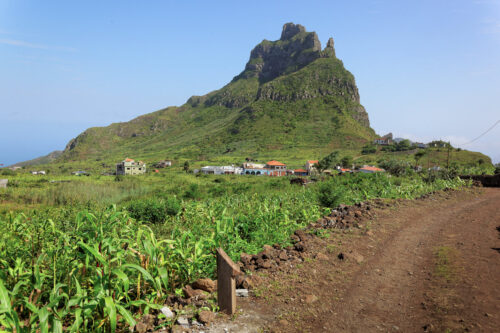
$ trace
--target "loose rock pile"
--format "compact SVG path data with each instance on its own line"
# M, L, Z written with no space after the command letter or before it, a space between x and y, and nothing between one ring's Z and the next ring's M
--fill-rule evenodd
M199 279L191 285L186 285L183 289L184 298L178 295L171 295L168 297L165 305L158 314L150 314L144 315L135 327L134 331L140 333L153 332L155 328L169 321L175 320L175 324L170 332L182 332L187 331L191 332L193 328L201 329L206 325L215 320L215 313L204 310L196 314L194 309L204 307L210 308L211 306L209 299L214 297L213 293L217 288L217 282L210 279L206 278L204 279ZM168 332L169 330L164 329L157 332ZM163 314L165 318L161 317L160 314Z
M263 249L260 253L253 255L241 253L239 265L244 273L236 279L237 287L250 289L256 284L254 280L259 278L251 273L253 272L263 270L273 271L282 269L301 262L304 260L303 255L307 248L307 239L314 237L314 230L329 228L346 229L356 227L361 227L360 222L365 218L369 218L373 217L372 211L375 206L385 206L384 201L369 203L359 203L351 206L341 205L332 211L330 215L324 217L311 224L305 230L297 230L290 238L293 245L282 249L279 245L264 245Z
M341 205L336 209L332 210L331 214L320 219L312 226L315 228L330 228L347 229L351 227L358 227L358 223L362 217L371 217L372 204L364 203L358 203L352 206Z

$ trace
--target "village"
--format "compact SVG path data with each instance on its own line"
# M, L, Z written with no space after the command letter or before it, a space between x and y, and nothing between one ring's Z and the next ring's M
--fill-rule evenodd
M317 165L319 160L309 160L304 164L303 168L292 169L288 169L286 164L275 160L271 160L266 163L261 163L247 162L243 163L239 166L235 165L215 166L204 166L200 169L194 169L193 174L230 175L241 175L264 176L278 177L285 176L310 176L320 174ZM116 165L116 175L137 175L146 173L146 163L127 158ZM350 169L339 166L333 169L321 170L325 174L358 172L367 173L384 172L384 170L373 166L365 165L359 168L354 168ZM157 168L162 168L172 166L172 161L162 161L153 165ZM153 172L158 172L158 169L153 169Z

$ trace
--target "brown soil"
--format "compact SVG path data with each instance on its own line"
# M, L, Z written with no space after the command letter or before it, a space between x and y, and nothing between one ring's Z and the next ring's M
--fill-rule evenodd
M239 303L240 313L233 318L216 322L205 332L257 332L261 331L282 332L459 332L500 332L500 228L500 189L488 189L440 192L419 200L391 202L388 207L375 209L375 218L364 220L358 228L346 230L330 230L325 234L307 241L306 252L302 253L303 261L287 271L257 273L264 280L253 291L256 296ZM341 252L344 259L338 259Z

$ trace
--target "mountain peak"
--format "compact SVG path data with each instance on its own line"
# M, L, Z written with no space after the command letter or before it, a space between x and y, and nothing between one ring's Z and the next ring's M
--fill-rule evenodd
M243 72L234 79L254 77L258 77L260 82L267 82L279 76L296 71L317 59L322 57L321 44L315 32L307 32L303 25L291 23L285 23L283 28L280 40L274 41L264 40L260 43L251 51L250 58Z
M306 31L305 27L299 24L289 23L285 23L287 24L284 24L280 40L284 41L290 39L301 32L306 32Z

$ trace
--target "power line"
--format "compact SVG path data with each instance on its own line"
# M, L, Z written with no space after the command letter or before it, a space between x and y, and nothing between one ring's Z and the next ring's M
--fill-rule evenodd
M467 145L472 143L479 139L490 131L497 125L500 123L500 120L499 120L484 132L480 135L472 140L466 143L459 145L462 146Z

